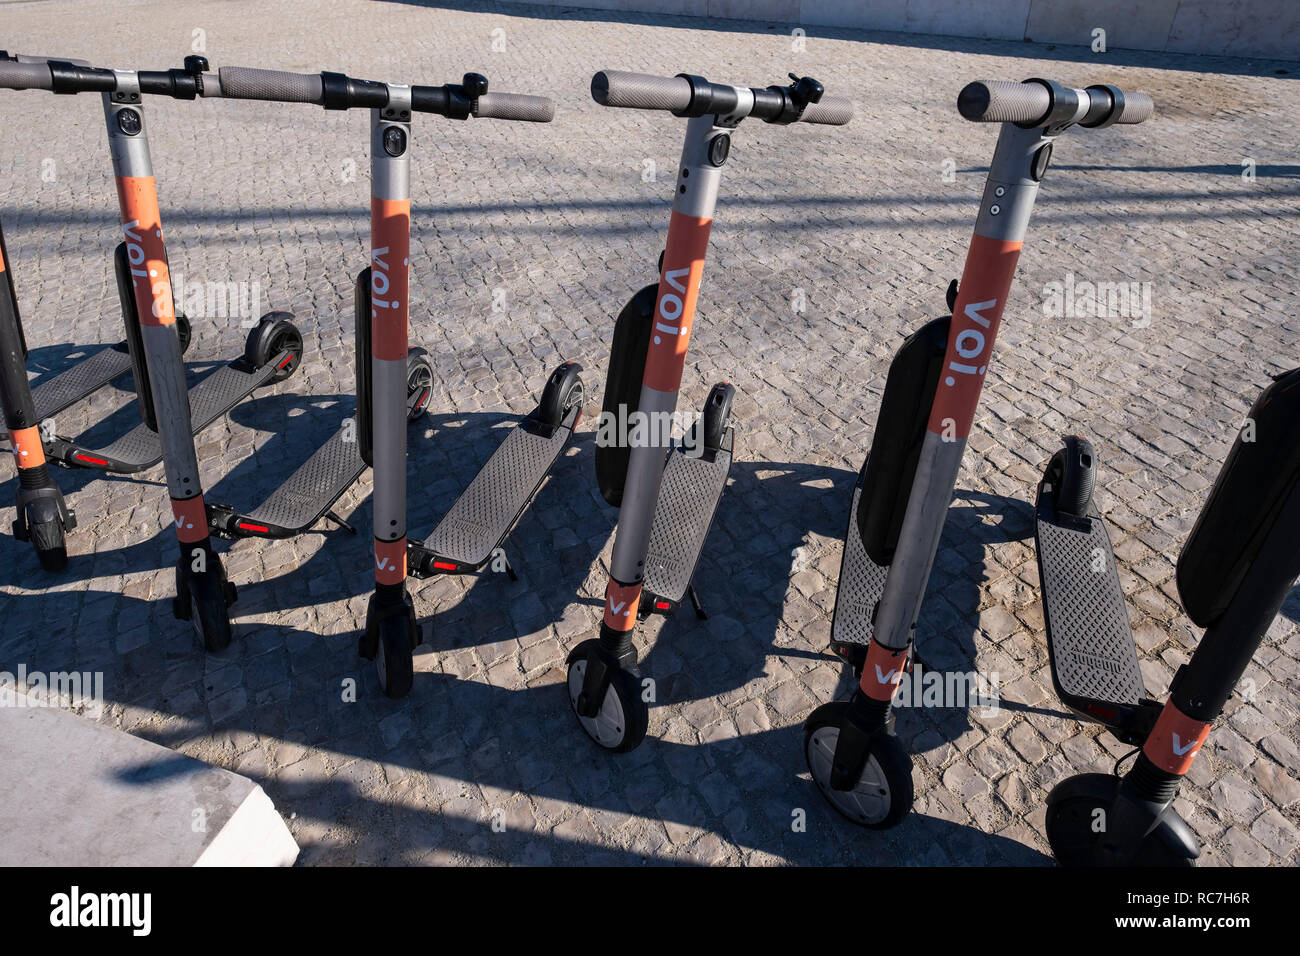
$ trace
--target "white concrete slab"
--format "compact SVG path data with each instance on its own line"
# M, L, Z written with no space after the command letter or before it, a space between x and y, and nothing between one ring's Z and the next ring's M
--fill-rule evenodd
M248 779L74 714L44 706L0 706L0 866L151 866L292 865L299 851L285 824L260 786Z

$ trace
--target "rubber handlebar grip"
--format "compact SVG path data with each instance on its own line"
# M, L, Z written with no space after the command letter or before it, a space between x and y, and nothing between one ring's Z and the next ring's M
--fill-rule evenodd
M472 112L475 117L546 123L553 120L555 113L555 104L550 98L514 93L488 92L477 98Z
M1025 83L1009 81L976 81L966 85L961 91L958 98L958 110L965 119L976 122L1005 122L1032 124L1046 117L1051 106L1051 93L1043 84L1031 82Z
M221 67L218 72L222 96L229 98L319 104L323 102L323 82L320 74L304 74L282 71L237 67Z
M594 73L591 83L591 93L594 100L604 106L676 112L686 109L691 104L692 90L690 82L682 77L667 77L620 71L607 70Z
M1121 124L1136 124L1144 122L1154 114L1155 105L1151 96L1144 92L1125 93L1123 113L1114 121Z
M17 89L39 89L50 90L53 86L52 74L48 64L41 62L24 62L0 60L0 88Z
M841 97L823 97L819 102L807 104L800 118L800 122L805 122L832 125L845 125L851 120L854 114L854 105L851 100Z

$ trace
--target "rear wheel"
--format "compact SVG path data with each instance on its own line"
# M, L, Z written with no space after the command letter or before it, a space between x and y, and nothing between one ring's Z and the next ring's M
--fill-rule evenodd
M434 370L432 364L423 349L412 349L408 355L407 366L408 421L414 421L426 412L430 404L434 381ZM410 405L409 400L416 399L415 405Z
M705 405L702 417L704 448L717 451L721 447L730 419L730 412L736 389L728 383L719 383L712 388Z
M303 352L303 340L301 334L292 321L292 312L271 312L264 316L259 323L250 333L246 342L245 361L258 369L276 361L276 370L270 381L271 385L284 380L293 374L301 363ZM280 358L281 352L288 352L286 356Z
M187 351L192 339L192 327L189 319L183 314L177 313L176 318L176 325L179 342L182 355Z
M581 409L584 397L583 383L579 374L581 366L576 363L568 362L556 369L549 377L535 415L537 420L553 428L562 424L575 407Z
M1067 436L1064 440L1064 447L1055 454L1048 468L1055 474L1055 504L1058 512L1077 518L1086 517L1090 512L1096 477L1096 459L1091 443L1079 436Z

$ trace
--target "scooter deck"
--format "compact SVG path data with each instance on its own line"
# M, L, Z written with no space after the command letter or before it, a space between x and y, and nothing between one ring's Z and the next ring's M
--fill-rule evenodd
M854 489L845 538L832 622L831 642L833 650L842 656L853 656L851 645L866 647L872 638L874 612L883 592L889 567L876 564L866 552L856 517L860 503L864 470L860 474Z
M439 564L453 564L456 570L478 569L484 566L512 528L547 475L571 436L579 414L577 409L570 411L563 424L551 429L529 419L512 429L436 527L421 543L422 547L436 556ZM439 570L453 570L436 565Z
M260 504L248 513L239 512L225 504L209 504L209 527L212 533L227 538L251 537L288 538L307 531L326 515L337 501L368 469L354 428L346 427L338 430ZM408 416L413 413L420 398L419 394L408 397ZM336 518L346 529L351 527Z
M242 361L225 365L208 376L189 391L192 432L198 434L275 375L281 363L293 354L282 350L269 364L249 370ZM58 438L46 448L52 460L69 467L96 467L118 473L133 473L145 470L161 461L163 455L160 435L143 423L101 449L89 449Z
M1146 695L1138 658L1112 548L1096 504L1092 504L1087 522L1055 518L1050 491L1040 488L1036 509L1036 542L1052 676L1059 695L1067 702L1083 700L1128 705L1138 704Z
M668 454L651 530L642 587L653 595L675 603L681 600L689 586L713 520L733 459L734 429L728 427L718 450L712 455L690 456L678 446Z
M236 516L231 531L240 535L255 535L269 537L289 537L307 530L316 524L346 490L360 478L367 468L353 430L339 429L256 508L245 515Z
M60 412L106 385L113 380L131 371L131 357L124 347L106 347L94 353L33 389L32 393L37 419L43 420Z

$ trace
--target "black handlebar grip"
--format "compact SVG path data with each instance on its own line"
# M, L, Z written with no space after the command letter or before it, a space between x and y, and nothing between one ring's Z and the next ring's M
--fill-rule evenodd
M0 88L17 89L38 89L51 90L53 86L52 74L48 64L43 62L25 62L0 60Z
M1144 92L1124 93L1124 107L1122 112L1115 122L1122 124L1136 124L1144 122L1152 116L1155 110L1155 105L1151 96Z
M304 74L281 71L236 67L221 67L218 72L222 96L230 98L319 104L323 102L323 82L320 74Z
M848 98L823 96L819 102L807 104L800 118L800 122L805 122L832 125L845 125L851 120L854 114L854 104Z
M555 111L555 104L550 98L514 93L488 92L477 98L473 110L473 115L480 118L491 118L544 123L553 121Z
M666 77L619 71L601 71L594 74L591 83L591 95L597 103L605 106L677 112L686 109L691 103L692 89L689 81L681 77Z
M1051 94L1046 86L1035 82L1022 83L1009 81L976 81L966 85L958 96L958 110L965 119L976 122L1009 122L1021 124L1033 124L1046 117L1051 107Z

